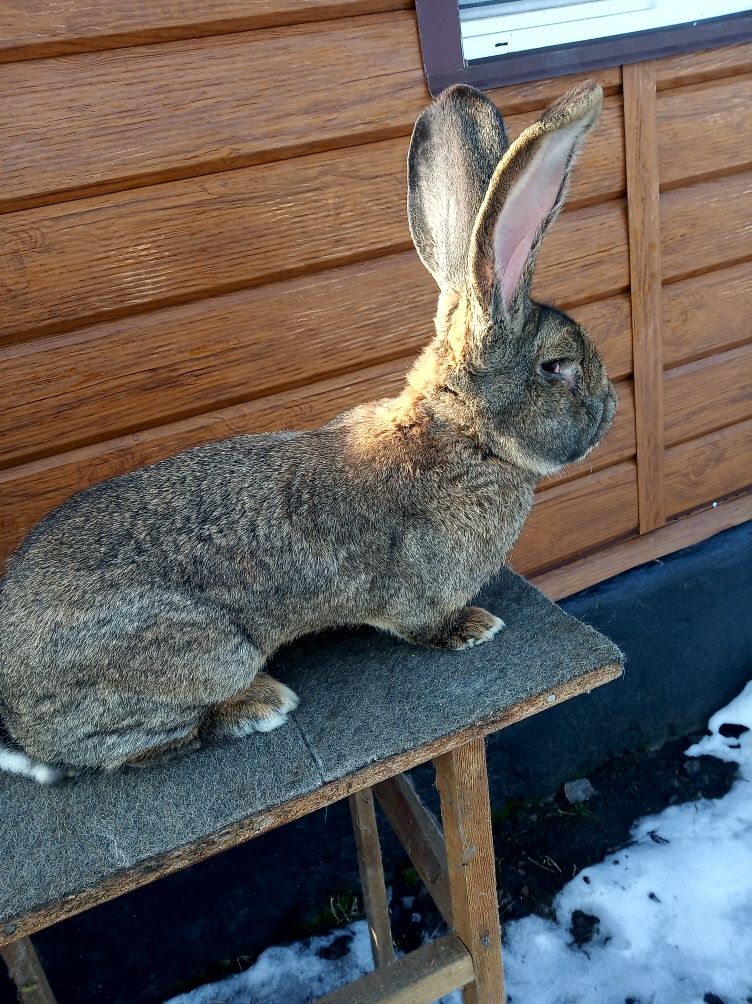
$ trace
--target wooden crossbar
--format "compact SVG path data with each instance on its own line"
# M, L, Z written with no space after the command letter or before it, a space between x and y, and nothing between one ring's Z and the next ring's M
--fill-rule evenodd
M480 738L463 745L434 759L445 833L418 796L409 778L402 774L381 782L373 788L385 813L423 881L471 959L472 979L451 988L463 988L463 1004L501 1004L505 1001L500 930L484 739ZM415 987L400 981L415 978L415 972L407 963L418 953L413 953L401 960L402 965L396 991L391 983L358 983L331 1000L364 1003L388 1000L416 1002L441 996L432 985L433 997L423 998ZM357 829L364 818L368 837L378 843L372 798L365 800L362 815L353 807L362 876L366 871L366 884L373 882L375 874L377 891L384 888L380 854L366 848L369 858L378 860L378 869L364 869L364 855ZM381 964L372 935L377 926L388 924L388 911L375 905L364 885L364 901L372 904L366 908L377 970ZM363 989L373 988L373 996L364 996ZM405 984L409 989L408 996L402 996ZM397 973L391 964L387 970Z
M428 944L405 956L320 999L316 1004L430 1004L451 991L467 986L474 980L473 964L470 954L459 939L453 935L448 935Z
M385 814L423 883L443 917L448 927L452 928L452 907L448 876L446 852L443 835L439 823L419 797L407 775L401 774L377 784L373 789Z

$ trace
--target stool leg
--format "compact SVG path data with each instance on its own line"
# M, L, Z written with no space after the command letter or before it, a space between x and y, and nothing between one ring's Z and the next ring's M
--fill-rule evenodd
M434 761L440 798L448 865L454 930L472 956L476 981L463 990L463 1004L501 1004L505 1001L499 917L484 740L480 739L446 753Z
M27 1004L55 1004L55 999L38 956L29 938L25 937L0 948L0 953L6 964L11 978L17 986L20 1000Z
M355 838L363 896L364 910L367 918L375 968L379 968L394 960L394 955L384 874L372 792L369 787L350 796L349 800Z

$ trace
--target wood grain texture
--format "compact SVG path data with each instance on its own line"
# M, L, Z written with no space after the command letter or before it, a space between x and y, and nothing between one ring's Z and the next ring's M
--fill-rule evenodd
M752 72L752 43L744 43L739 45L722 47L701 51L688 52L656 60L656 79L659 90Z
M632 374L633 369L632 348L631 301L629 293L568 308L565 296L560 297L560 303L588 332L603 358L608 370L609 376L613 381L619 381Z
M409 857L422 882L434 901L448 927L452 928L452 911L445 843L438 822L419 797L407 775L402 774L375 785L374 791L383 811Z
M314 426L363 400L397 391L403 384L406 359L320 382L226 409L119 438L106 444L98 444L0 472L0 560L4 561L26 532L48 511L76 492L94 483L168 456L192 445L249 431L268 431L284 428L304 428Z
M359 264L80 329L74 332L0 347L0 382L5 397L0 415L0 468L17 464L232 405L386 361L417 354L432 335L437 291L434 282L412 251ZM620 296L574 308L573 315L588 329L604 357L612 378L619 379L632 372L629 298ZM326 404L321 420L334 414ZM280 424L290 420L280 413Z
M214 0L210 6L198 0L183 0L178 4L165 0L131 0L127 5L115 0L100 0L95 4L71 3L66 0L49 0L42 4L34 0L4 0L0 5L0 63L120 47L126 47L183 38L190 38L348 16L411 8L413 0L267 0L254 0L252 5L239 0Z
M70 330L81 325L308 273L411 248L405 212L407 139L398 139L89 199L10 214L0 219L0 239L6 252L0 262L0 286L5 290L0 335L16 337ZM623 291L627 285L625 206L616 200L566 213L548 234L542 251L536 290L547 299L585 302Z
M55 1004L55 998L49 984L43 967L35 949L27 936L7 946L0 947L0 954L7 967L9 976L16 986L19 1000L26 1004Z
M752 172L744 172L726 177L695 184L663 193L660 200L661 232L661 253L663 282L672 281L706 272L724 265L749 260L752 256Z
M429 98L423 75L414 13L396 13L143 47L0 66L0 91L4 96L0 117L2 188L1 211L254 164L405 133Z
M666 444L671 446L746 419L752 415L752 343L736 348L665 372Z
M295 387L388 360L417 354L433 335L432 318L436 308L436 285L413 251L368 262L86 328L71 333L0 347L0 379L5 395L0 421L0 465L77 447ZM621 359L623 338L609 338L608 347ZM335 413L327 405L321 413L322 420ZM289 423L292 417L281 413L278 422Z
M620 92L622 81L622 70L620 66L599 69L596 71L576 73L558 77L536 80L489 89L487 93L506 115L545 107L566 91L577 84L595 76L607 97Z
M639 524L641 533L654 529L665 522L663 477L664 441L661 317L661 277L659 195L659 178L657 152L655 65L651 61L629 64L623 68L624 106L632 316Z
M170 874L324 807L367 787L411 769L460 745L499 730L549 708L618 678L622 672L621 664L607 664L561 686L554 691L546 691L503 712L425 745L376 763L337 781L328 783L306 796L279 806L270 808L231 827L156 859L145 861L134 869L117 874L74 897L51 903L32 913L14 918L12 922L0 928L0 945L9 944L64 919Z
M739 424L730 426L667 450L666 463L666 501L668 513L674 516L752 486L752 419Z
M463 986L473 979L473 962L467 950L456 936L448 935L407 954L386 968L365 976L319 999L319 1004L429 1004L453 990Z
M567 563L549 571L531 577L531 581L553 600L558 600L635 567L706 539L718 533L752 519L752 492L747 491L737 497L720 501L715 508L707 508L673 521L647 534L613 544L585 557Z
M626 461L615 466L542 491L536 497L532 513L510 558L510 566L524 575L533 575L578 557L635 532L638 526L636 466L633 461Z
M496 874L484 740L479 739L457 748L435 759L436 778L440 799L452 905L453 929L472 956L475 980L463 990L463 1004L502 1004L506 1000L501 953L501 934L496 883Z
M664 286L662 296L662 329L664 366L672 367L741 345L750 339L749 305L752 301L752 267L748 261L735 266L716 270Z
M603 109L597 127L589 139L577 164L567 203L570 208L590 204L625 195L626 183L622 100L620 96L605 97ZM504 116L510 138L514 139L526 128L540 117L541 109L535 108L523 113ZM503 113L505 108L504 94L500 94L498 103ZM563 80L560 84L562 94L565 89Z
M379 969L394 960L388 901L372 789L367 788L350 795L349 802L357 853L364 909L368 924L371 945L375 968Z
M628 243L626 200L614 200L609 202L565 213L547 234L540 253L533 285L533 295L542 302L565 303L571 308L625 291L629 285Z
M657 98L657 139L661 189L696 179L700 179L727 174L752 166L752 140L749 123L749 109L752 105L752 74L661 92Z
M414 120L430 99L424 80L414 13L399 13L359 18L109 52L0 66L0 91L7 95L0 111L0 133L6 139L0 154L4 182L0 199L0 211L5 212L252 165L411 133ZM621 99L609 96L596 136L589 146L577 173L587 180L588 201L624 192L623 157L614 155L621 142ZM519 116L513 111L520 100L511 88L497 93L512 136L538 115L545 102ZM551 95L551 87L540 93L539 100Z

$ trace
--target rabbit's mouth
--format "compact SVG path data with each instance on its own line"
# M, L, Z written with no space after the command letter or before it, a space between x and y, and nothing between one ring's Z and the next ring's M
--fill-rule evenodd
M608 431L612 423L618 402L618 398L612 385L610 383L608 390L604 398L599 402L601 405L601 413L595 429L588 443L584 456L588 453L598 444Z

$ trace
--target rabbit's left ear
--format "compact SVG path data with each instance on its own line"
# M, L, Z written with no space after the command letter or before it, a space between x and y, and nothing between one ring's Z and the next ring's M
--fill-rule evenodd
M587 81L568 92L548 109L538 121L526 129L510 147L495 171L476 221L469 248L469 284L482 308L489 312L495 289L505 311L511 313L521 297L529 295L535 261L545 233L557 217L564 203L576 157L587 135L597 121L602 105L602 90L594 81Z
M491 178L508 145L503 120L494 104L482 93L466 85L454 85L443 92L418 118L412 136L408 157L408 217L411 234L419 255L443 292L464 290L467 280L467 263L471 234Z

